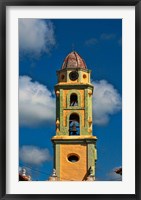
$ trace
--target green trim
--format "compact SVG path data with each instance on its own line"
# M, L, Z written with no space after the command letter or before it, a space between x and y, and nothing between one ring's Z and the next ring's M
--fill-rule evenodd
M64 108L64 110L85 110L85 108L74 106L70 107L72 108Z
M61 72L66 71L70 71L74 70L79 71L87 72L91 73L91 70L87 69L79 68L68 68L64 69L58 70L55 72L58 74Z
M59 100L60 110L59 110L57 115L59 115L60 123L60 131L59 129L60 132L58 133L56 133L56 135L60 135L61 130L62 132L61 128L62 130L63 124L63 89L60 89L60 99Z
M91 167L93 171L93 175L95 175L95 157L94 148L94 144L88 144L87 147L88 151L87 149L88 156L87 154L88 160L88 169Z
M89 83L90 84L81 84L77 83L69 84L65 83L67 84L57 84L54 86L55 90L64 89L74 89L74 88L79 90L80 89L92 89L93 92L93 85Z
M58 118L60 122L60 96L59 96L57 97L56 98L56 120Z
M88 124L88 109L89 105L88 98L88 89L85 89L85 95L84 93L85 99L85 112L84 117L85 125L83 125L87 128L87 132L89 127Z
M98 139L76 139L74 135L73 137L75 138L73 139L55 139L51 141L55 144L75 144L73 143L82 144L95 144L97 140Z
M56 174L59 178L60 176L60 144L55 144L55 164Z
M95 156L95 160L97 160L97 152L96 143L95 146L94 152Z

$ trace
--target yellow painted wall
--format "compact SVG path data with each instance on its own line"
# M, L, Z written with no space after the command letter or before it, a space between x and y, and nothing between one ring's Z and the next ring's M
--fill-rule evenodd
M89 82L89 74L85 72L81 72L81 83L85 83L84 84Z
M87 172L87 147L86 145L76 144L61 144L60 147L60 180L66 181L71 180L78 181L82 181L85 176ZM73 163L67 160L69 154L74 154L72 153L79 155L79 160L77 162Z
M58 82L62 83L62 84L67 82L69 84L83 83L86 84L84 83L89 83L90 82L89 77L89 73L88 72L80 71L79 72L79 78L73 81L69 78L69 73L73 70L67 70L69 71L64 71L60 72L59 76L57 77L59 78Z
M81 106L83 109L84 105L84 90L79 90L81 97Z

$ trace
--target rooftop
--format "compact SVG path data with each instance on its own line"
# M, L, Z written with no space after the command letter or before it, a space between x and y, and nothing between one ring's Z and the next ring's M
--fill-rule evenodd
M79 68L86 69L87 68L86 65L85 61L81 58L81 56L75 51L73 51L67 55L63 63L62 68L62 69L71 68Z

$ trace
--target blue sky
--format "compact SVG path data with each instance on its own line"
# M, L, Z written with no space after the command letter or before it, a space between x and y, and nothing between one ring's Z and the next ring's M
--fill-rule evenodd
M31 175L33 180L46 181L51 174L53 167L53 150L50 138L55 135L55 101L54 86L57 82L56 71L60 69L66 56L73 50L77 51L85 61L88 69L92 70L91 78L95 88L93 99L93 134L98 137L97 145L98 159L96 165L96 180L101 181L108 181L121 180L121 176L114 173L115 168L122 166L122 107L121 103L122 95L122 19L19 19L19 122L19 168L24 167L27 169L27 173Z

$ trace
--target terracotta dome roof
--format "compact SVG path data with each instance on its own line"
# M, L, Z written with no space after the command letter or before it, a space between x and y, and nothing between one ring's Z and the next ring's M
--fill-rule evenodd
M85 61L83 60L77 52L73 51L72 52L68 54L64 61L63 66L62 64L62 69L71 68L79 68L86 69L87 68L86 65Z

